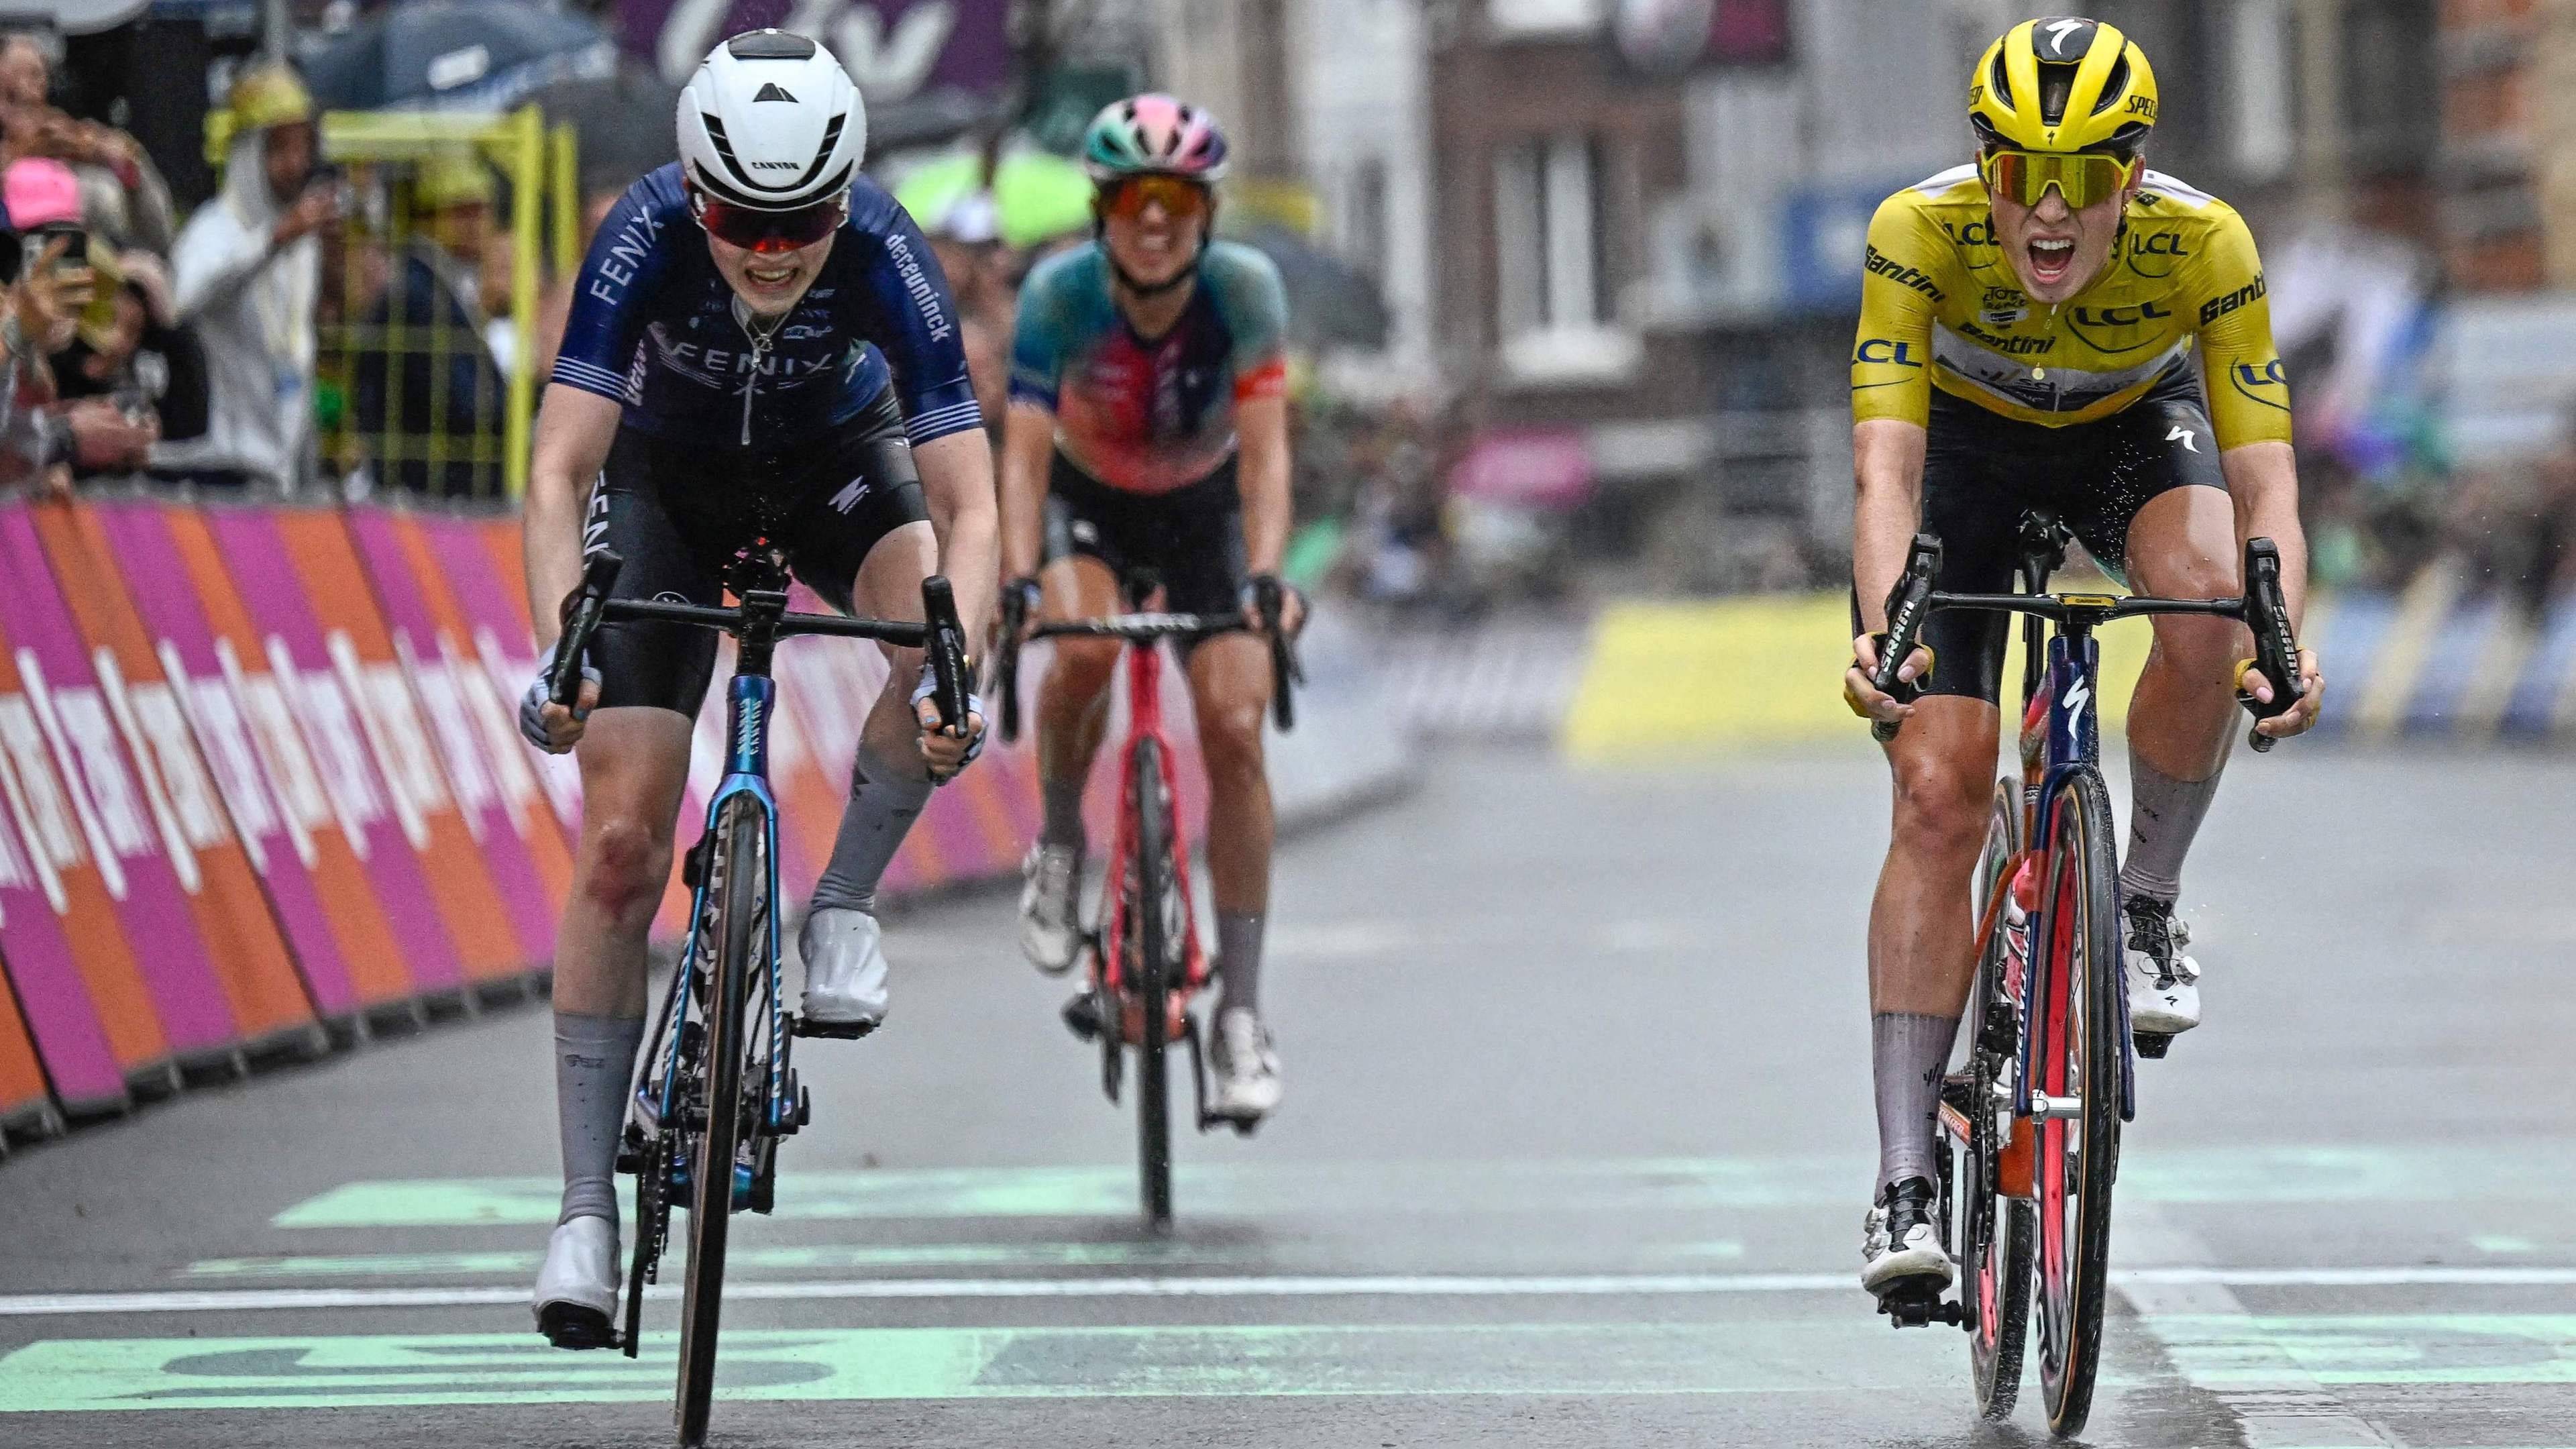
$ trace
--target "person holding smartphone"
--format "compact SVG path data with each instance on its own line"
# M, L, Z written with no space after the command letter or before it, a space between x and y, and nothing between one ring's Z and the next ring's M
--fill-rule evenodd
M159 445L152 454L156 472L203 486L293 491L310 472L314 432L313 386L321 263L320 232L340 218L339 188L331 178L315 176L318 142L313 100L294 70L280 63L246 69L228 100L234 127L221 193L194 215L180 236L173 259L176 320L193 326L205 353L210 391L208 426L202 438Z

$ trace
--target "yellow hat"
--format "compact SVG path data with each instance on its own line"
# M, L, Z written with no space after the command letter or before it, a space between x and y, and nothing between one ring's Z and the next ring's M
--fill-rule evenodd
M315 111L312 97L298 74L288 65L269 63L245 68L234 83L228 102L235 134L314 120Z
M462 205L491 204L497 195L490 169L470 150L434 151L420 163L414 178L414 205L420 211L433 211Z

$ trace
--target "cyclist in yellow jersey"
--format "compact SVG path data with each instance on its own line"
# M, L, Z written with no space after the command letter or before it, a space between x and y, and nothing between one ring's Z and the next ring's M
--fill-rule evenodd
M2106 569L2147 592L2180 597L2236 597L2242 539L2265 534L2280 544L2293 619L2303 606L2306 558L2290 439L2289 388L2271 338L2263 272L2245 222L2222 202L2143 165L2159 101L2146 56L2113 26L2070 16L2017 24L1976 65L1968 97L1978 159L1889 197L1871 222L1851 378L1855 428L1855 658L1845 691L1856 713L1907 725L1887 747L1896 789L1892 839L1871 912L1869 968L1881 1167L1865 1234L1863 1285L1875 1293L1953 1275L1934 1220L1933 1115L1973 971L1969 880L1982 846L1998 745L2004 615L1934 614L1893 698L1871 687L1886 599L1919 526L1945 541L1940 589L1973 593L2009 590L2024 511L2053 513ZM2243 627L2222 619L2161 617L2128 717L2133 813L2121 877L2133 1029L2170 1036L2199 1023L2198 971L2173 913L2183 858L2206 810L2231 743ZM2277 737L2309 728L2322 695L2314 658L2301 654L2304 701L2258 728ZM2268 699L2271 684L2255 672L2243 686Z

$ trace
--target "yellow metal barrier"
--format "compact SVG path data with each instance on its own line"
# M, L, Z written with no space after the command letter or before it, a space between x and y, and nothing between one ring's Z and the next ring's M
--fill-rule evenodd
M505 115L422 112L330 112L320 119L321 154L348 171L355 203L337 242L338 291L325 305L338 315L322 329L320 372L339 397L336 413L324 403L325 460L340 466L374 465L383 482L399 476L425 481L432 492L521 495L525 487L538 382L531 367L542 273L567 274L578 262L577 138L570 124L549 126L533 104ZM460 336L434 306L426 328L406 318L410 267L442 243L412 231L424 167L447 167L450 179L461 162L500 182L490 208L508 235L508 358ZM449 406L449 372L466 347L504 382L498 419L486 418L479 391L462 432ZM371 374L381 357L388 411L385 427L371 433L357 428L351 403L363 368ZM424 261L456 282L443 290L471 292L482 271L482 257L448 256L443 267ZM231 114L216 110L207 119L208 155L221 166L230 143ZM430 400L427 417L404 416L403 395L424 375ZM386 318L380 325L361 318L382 303Z

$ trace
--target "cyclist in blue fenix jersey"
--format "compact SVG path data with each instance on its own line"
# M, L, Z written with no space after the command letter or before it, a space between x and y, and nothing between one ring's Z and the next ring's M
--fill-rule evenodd
M678 161L636 182L602 226L577 281L574 306L539 419L525 513L527 588L545 643L559 630L558 604L577 587L586 550L612 548L624 557L615 595L721 604L725 565L756 538L783 549L795 574L835 607L881 618L919 620L924 577L950 576L969 637L980 637L997 574L994 478L947 285L922 234L895 201L857 172L866 137L863 103L836 58L804 37L758 30L718 45L680 96ZM567 1188L534 1300L540 1328L558 1347L606 1347L617 1299L615 1161L646 1004L645 937L668 880L695 719L716 659L710 632L659 622L606 623L589 649L580 706L566 711L533 683L521 707L522 730L542 748L579 751L585 807L572 894L559 930L554 989L558 1099ZM877 882L933 786L972 759L983 727L978 705L956 734L939 718L918 651L887 649L893 674L868 711L839 838L799 938L807 974L801 1016L826 1035L861 1036L884 1018L887 970L872 909Z

